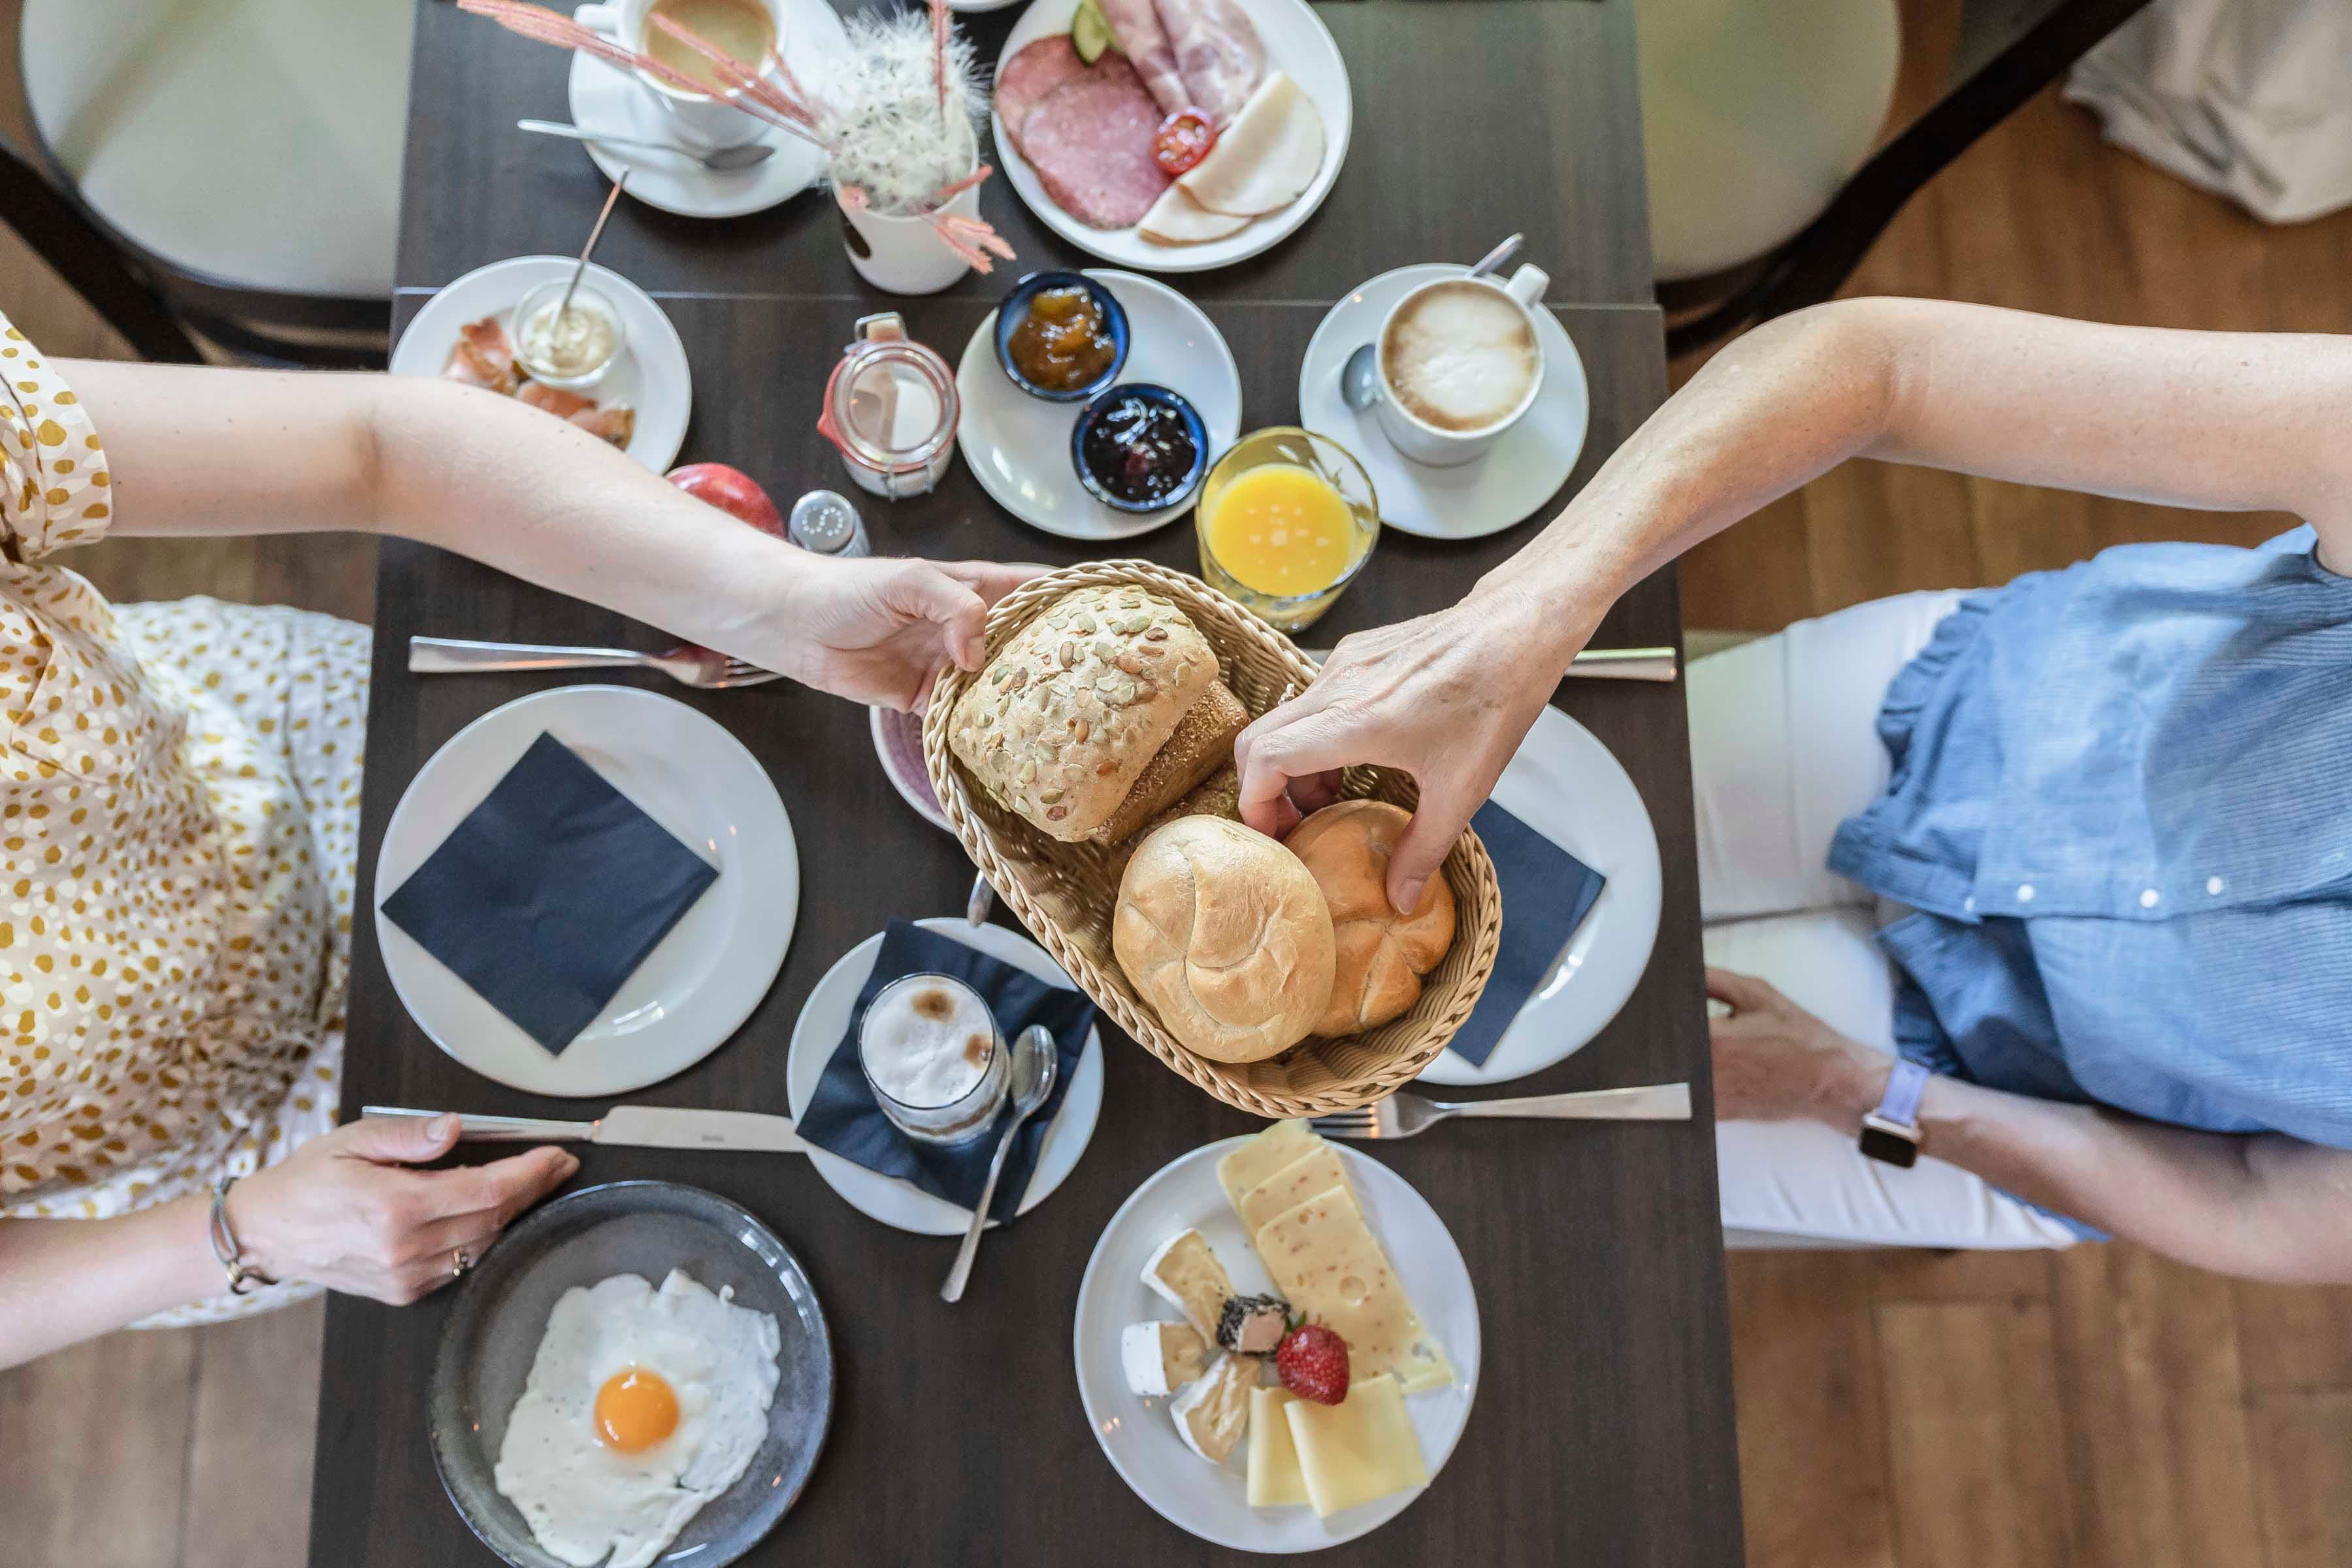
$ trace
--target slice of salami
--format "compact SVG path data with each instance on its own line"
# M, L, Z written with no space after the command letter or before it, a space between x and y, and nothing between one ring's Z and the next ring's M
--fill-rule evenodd
M1079 58L1068 34L1042 38L1026 46L1005 61L997 77L993 95L994 105L1008 135L1019 145L1023 123L1034 104L1070 81L1091 75L1094 69Z
M1078 221L1101 229L1132 226L1149 211L1171 181L1153 159L1152 142L1162 116L1156 101L1124 58L1105 58L1086 78L1066 84L1034 105L1024 118L1021 148L1054 201Z

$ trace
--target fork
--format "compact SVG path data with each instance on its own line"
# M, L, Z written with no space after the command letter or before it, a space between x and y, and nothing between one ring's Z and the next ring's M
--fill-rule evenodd
M1457 1116L1549 1120L1632 1120L1689 1121L1692 1114L1687 1083L1661 1085L1465 1102L1439 1101L1402 1090L1370 1106L1316 1117L1310 1122L1315 1131L1327 1135L1359 1140L1397 1139L1415 1136L1437 1123Z
M696 645L682 645L658 654L615 648L498 643L413 636L408 666L411 673L432 674L618 668L652 668L691 688L716 689L757 685L779 679L778 673Z

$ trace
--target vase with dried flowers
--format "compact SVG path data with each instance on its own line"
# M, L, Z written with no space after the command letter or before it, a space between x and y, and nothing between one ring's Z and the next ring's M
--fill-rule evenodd
M931 0L926 11L859 16L848 22L849 53L828 65L828 81L804 86L780 56L768 71L731 57L665 15L653 12L646 22L705 58L730 90L725 101L741 112L822 148L831 158L830 181L852 265L871 285L898 293L929 293L949 287L970 268L986 273L1013 250L979 215L979 188L993 173L980 158L980 126L988 108L971 45L953 26L945 0ZM523 36L576 50L696 93L706 89L673 67L529 0L458 0L460 9L486 16Z

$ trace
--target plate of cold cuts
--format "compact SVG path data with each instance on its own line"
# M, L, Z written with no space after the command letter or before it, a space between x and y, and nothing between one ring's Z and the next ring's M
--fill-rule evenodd
M1078 247L1118 265L1146 271L1199 271L1229 265L1264 252L1297 230L1326 198L1345 157L1353 119L1349 77L1335 40L1304 0L1034 0L1012 30L997 65L992 117L998 153L1012 186L1050 228Z

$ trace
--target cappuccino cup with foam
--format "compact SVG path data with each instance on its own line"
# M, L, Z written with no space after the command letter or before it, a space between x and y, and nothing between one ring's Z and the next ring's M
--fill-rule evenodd
M877 994L858 1024L859 1062L879 1108L900 1131L914 1138L933 1142L955 1142L984 1132L994 1121L1008 1089L1010 1073L1003 1034L985 1001L964 983L944 974L919 973L897 980Z
M1538 267L1524 266L1506 284L1465 276L1436 279L1410 290L1386 312L1378 341L1379 398L1374 412L1383 432L1401 455L1427 466L1457 466L1478 458L1528 412L1542 386L1546 363L1534 313L1550 279Z

